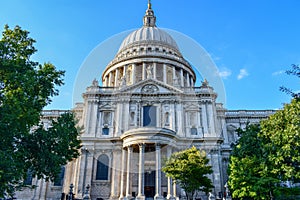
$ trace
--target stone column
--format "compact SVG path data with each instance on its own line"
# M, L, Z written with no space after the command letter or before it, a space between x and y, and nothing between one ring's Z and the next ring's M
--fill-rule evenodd
M110 72L108 76L108 86L113 87L111 84L112 82L112 72Z
M163 199L163 197L161 195L161 148L160 144L156 144L156 194L154 199L159 200Z
M124 186L125 170L125 159L126 153L125 149L122 149L122 156L121 160L122 158L121 162L122 166L121 170L121 174L120 189L120 196L119 198L120 200L124 198Z
M167 81L167 69L166 71L167 67L166 64L163 64L163 81L166 85Z
M128 146L127 150L128 148L127 163L127 170L126 185L126 198L130 199L131 195L130 194L130 176L131 162L132 146Z
M181 87L184 87L184 81L183 70L181 67L180 72L180 83Z
M172 193L171 189L172 189L171 185L172 179L169 177L167 177L167 199L172 199Z
M127 77L126 76L126 66L123 66L123 76Z
M135 84L136 80L135 73L136 69L136 65L134 64L132 64L132 76L131 74L132 78L132 84Z
M176 191L177 193L176 188L176 180L173 180L173 198L176 199Z
M116 71L115 75L114 79L115 77L114 85L115 83L114 87L119 87L120 86L118 78L119 78L119 69L118 68L114 71Z
M144 156L145 144L139 144L139 169L138 190L138 194L137 199L145 199L144 192Z
M172 191L172 185L171 187L172 179L169 177L167 177L167 199L173 199L172 193L171 189ZM169 159L171 155L172 151L171 153L172 150L170 146L168 146L167 149L167 158Z
M187 80L186 79L187 82L187 87L190 87L190 77L188 72L187 74L187 78L186 76Z

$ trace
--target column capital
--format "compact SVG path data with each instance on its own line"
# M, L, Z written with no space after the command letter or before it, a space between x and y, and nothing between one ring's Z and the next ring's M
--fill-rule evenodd
M158 148L162 147L161 146L161 144L159 143L155 143L155 146Z
M138 145L140 150L144 150L145 148L145 143L139 143Z
M131 145L129 146L127 146L128 153L129 151L132 152L133 148Z

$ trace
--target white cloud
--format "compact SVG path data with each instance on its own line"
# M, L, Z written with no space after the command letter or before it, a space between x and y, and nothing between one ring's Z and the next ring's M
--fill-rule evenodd
M240 72L238 76L237 77L238 80L240 80L249 75L249 74L246 69L242 68L244 69L240 69Z
M284 71L286 70L282 70L274 72L271 74L274 76L280 75L286 72Z
M227 79L227 76L228 78L231 74L231 70L228 69L227 68L223 69L223 70L218 72L218 74L221 78L226 79Z

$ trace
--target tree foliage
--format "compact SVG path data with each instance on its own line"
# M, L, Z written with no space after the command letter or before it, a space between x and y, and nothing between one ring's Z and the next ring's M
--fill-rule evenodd
M206 176L213 172L211 168L208 164L209 161L206 155L205 151L200 151L195 147L191 147L193 148L188 149L178 152L172 154L170 158L166 161L162 171L166 173L167 176L175 180L185 191L188 199L193 197L194 193L198 190L203 192L208 193L213 187L211 180Z
M276 178L270 177L268 173L264 173L266 172L268 167L265 162L266 158L263 149L263 141L258 135L260 131L260 126L257 124L250 124L252 125L247 125L245 130L239 129L237 131L240 136L238 143L234 148L232 154L230 158L229 173L229 179L228 184L231 190L233 198L245 198L249 197L253 199L270 199L270 197L273 193L273 185L278 182Z
M229 173L229 179L228 183L232 192L232 196L236 198L267 199L279 198L283 193L286 195L283 199L294 198L290 196L299 193L299 188L287 187L286 182L291 183L291 186L296 182L300 182L300 107L300 102L298 98L294 98L291 103L285 105L283 109L278 111L266 120L261 121L260 125L248 125L245 130L237 130L241 136L237 144L234 148L230 158Z
M300 99L293 99L290 104L286 104L283 109L278 111L267 120L261 122L261 126L262 128L259 136L263 139L264 143L264 150L268 156L267 158L269 162L272 166L270 169L270 173L276 175L282 181L287 181L300 180Z
M17 26L11 30L6 24L0 42L0 136L1 140L0 151L0 198L8 194L12 194L17 187L22 186L22 182L29 170L40 178L54 179L60 167L73 157L79 156L77 151L80 146L80 142L77 138L79 133L76 129L73 114L67 113L57 120L48 130L44 130L40 122L40 114L43 108L51 102L51 97L58 95L58 91L55 87L63 85L63 79L64 71L56 70L55 66L50 63L41 64L31 60L31 56L37 51L34 46L35 40L29 37L29 32Z
M299 78L300 78L300 69L299 65L293 64L291 65L292 69L286 71L286 74L295 76ZM295 92L291 89L284 86L281 86L280 89L280 91L284 92L290 95L294 98L298 98L299 100L300 96L300 92Z

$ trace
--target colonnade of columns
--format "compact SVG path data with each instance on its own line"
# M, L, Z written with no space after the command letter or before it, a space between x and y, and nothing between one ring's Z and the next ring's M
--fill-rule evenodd
M120 195L119 200L127 200L132 198L130 191L132 182L130 174L131 170L132 170L131 165L132 160L133 146L128 146L122 149L122 161L121 174L120 191ZM145 148L146 144L138 144L139 153L138 158L139 156L138 167L138 181L138 189L136 199L145 199L144 186L145 188L145 179L144 175L145 171ZM157 143L155 146L155 193L154 200L160 200L164 199L162 195L161 174L161 145ZM168 186L167 195L167 199L173 199L176 195L176 183L172 181L172 179L168 177L168 181L167 188ZM127 156L126 154L126 148L127 149ZM126 161L126 156L128 157ZM124 194L125 191L125 196Z
M123 66L111 71L104 77L103 84L105 86L114 87L118 87L122 85L123 84L130 85L136 83L136 70L137 67L142 67L142 80L144 80L150 78L157 79L157 73L158 67L157 63L147 63L143 62L141 66L135 65L137 64L132 64L129 66ZM190 74L182 68L175 69L177 68L173 66L173 73L172 71L173 83L170 84L172 85L184 87L193 87L194 85L194 80ZM162 64L163 66L162 81L167 84L167 69L168 65L166 64ZM123 74L123 78L118 76L120 73ZM130 80L125 80L126 81L122 83L123 79L129 79L130 76Z

